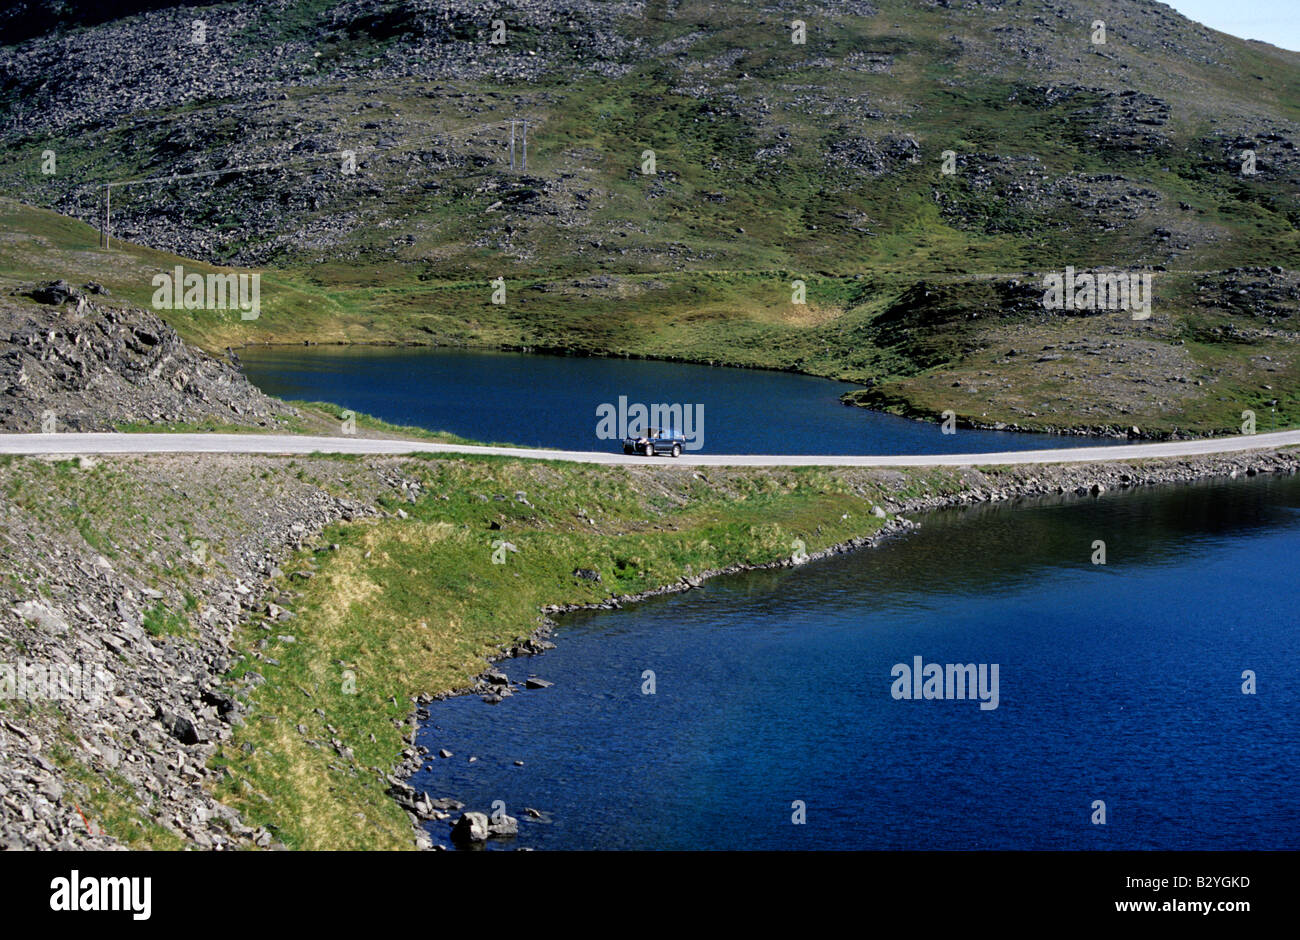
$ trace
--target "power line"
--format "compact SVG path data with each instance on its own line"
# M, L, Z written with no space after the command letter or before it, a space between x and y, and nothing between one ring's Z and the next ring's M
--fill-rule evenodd
M487 128L500 128L500 122L492 122L460 129L454 132L444 132L404 140L391 147L363 146L336 151L306 155L282 160L237 167L96 183L81 183L77 188L104 186L104 226L102 236L103 247L109 247L111 235L111 189L154 183L164 183L276 169L328 158L338 159L363 153L391 152L428 142L464 139ZM523 120L524 140L523 163L525 171L527 166L527 120ZM513 118L510 122L511 132L511 168L514 169L514 127L517 121Z
M466 137L485 128L500 127L499 122L466 128L454 133L445 132L405 140L392 147L366 146L300 156L277 161L181 174L172 174L114 181L81 183L80 187L97 186L120 187L155 182L166 182L279 168L326 158L339 158L348 153L356 154L394 151L417 144L442 140L452 140Z

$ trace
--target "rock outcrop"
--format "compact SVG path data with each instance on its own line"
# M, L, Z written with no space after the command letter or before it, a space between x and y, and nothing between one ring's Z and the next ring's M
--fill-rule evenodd
M122 423L210 422L253 427L275 426L275 417L292 414L294 409L254 388L231 361L217 358L185 344L171 327L150 311L111 304L64 281L55 281L0 300L0 432L107 431Z

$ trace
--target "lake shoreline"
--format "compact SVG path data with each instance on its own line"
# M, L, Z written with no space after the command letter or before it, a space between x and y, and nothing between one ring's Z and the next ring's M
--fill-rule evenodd
M942 424L947 413L932 410L895 396L881 396L870 384L837 376L798 369L678 356L586 349L562 345L479 344L410 340L246 342L239 346L227 347L227 353L261 349L283 351L295 349L399 349L505 353L562 358L633 361L687 365L814 378L850 387L836 397L841 406L929 425ZM969 415L956 415L953 426L960 429L1058 437L1093 438L1101 440L1164 441L1205 439L1236 432L1237 428L1183 429L1152 431L1135 426L1042 423L1030 424L997 420L981 420Z
M828 445L841 454L950 453L961 444L974 452L1114 445L1159 435L1129 433L1113 427L1091 429L1095 434L1064 427L1040 434L1033 428L963 417L936 429L943 416L897 414L890 408L865 407L848 400L861 389L837 379L789 370L744 370L659 358L626 359L569 352L522 353L514 349L433 345L323 344L309 348L267 344L229 353L247 379L268 394L290 401L329 402L397 424L449 431L465 439L517 442L525 446L590 451L610 442L600 423L583 426L595 406L597 418L626 398L632 409L677 408L694 417L686 431L718 453L823 454ZM498 394L500 387L531 387L534 393L501 408L479 409L482 397ZM622 428L623 404L615 410Z
M616 610L648 599L687 592L717 577L755 571L791 568L838 555L879 546L922 526L907 515L1002 502L1059 497L1079 499L1104 497L1106 493L1156 486L1174 486L1214 480L1248 479L1268 474L1294 474L1300 471L1300 448L1212 456L1135 462L1127 464L1063 464L993 468L965 468L968 484L954 492L907 498L886 510L890 519L873 535L854 537L803 556L797 561L791 557L755 564L737 562L639 592L612 597L600 603L556 604L541 608L539 622L527 639L488 661L488 667L471 685L443 693L420 696L411 722L413 729L407 742L413 753L394 770L393 777L402 783L390 793L410 815L419 844L425 848L446 848L440 845L427 846L426 822L456 822L454 810L475 813L453 796L418 793L407 782L426 763L427 755L417 743L423 724L434 719L426 706L467 695L499 696L502 676L493 665L510 659L537 655L555 646L550 639L560 625L552 618L577 611Z

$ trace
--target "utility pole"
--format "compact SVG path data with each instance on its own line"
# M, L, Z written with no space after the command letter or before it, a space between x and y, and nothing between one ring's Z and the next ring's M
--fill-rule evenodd
M510 166L512 172L515 168L515 126L516 122L513 118L510 122Z
M523 172L527 173L527 139L528 123L527 119L523 119L522 124L523 125L522 156Z

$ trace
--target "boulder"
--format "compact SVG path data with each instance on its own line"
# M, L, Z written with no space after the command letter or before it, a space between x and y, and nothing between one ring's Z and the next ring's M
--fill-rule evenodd
M462 814L453 827L451 833L452 841L459 845L467 845L480 844L486 841L489 835L489 821L486 814L471 811Z
M488 825L488 832L491 837L503 837L514 836L518 834L518 820L503 813L491 818Z
M187 745L200 743L200 737L197 729L192 720L185 716L160 707L157 713L158 719L166 731L182 743Z
M12 609L14 613L25 621L32 623L51 633L61 634L68 632L68 623L62 614L55 608L41 601L32 600L21 603Z
M30 296L40 303L60 305L79 294L64 280L60 279L49 283L32 291Z

